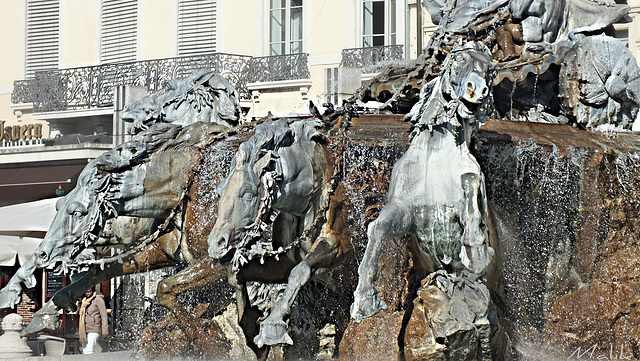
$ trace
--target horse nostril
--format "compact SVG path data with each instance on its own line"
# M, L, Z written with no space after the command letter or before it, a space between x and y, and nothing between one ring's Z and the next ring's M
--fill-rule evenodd
M46 261L48 257L47 253L45 251L41 251L39 255L39 258L44 261Z
M488 87L485 86L485 88L484 86L481 92L482 97L486 97L488 94Z
M473 83L470 81L468 81L466 86L467 88L467 93L468 93L470 98L473 98L475 93Z
M227 237L223 235L224 236L219 236L219 237L216 243L217 245L218 251L223 250L227 247L228 243L228 241Z

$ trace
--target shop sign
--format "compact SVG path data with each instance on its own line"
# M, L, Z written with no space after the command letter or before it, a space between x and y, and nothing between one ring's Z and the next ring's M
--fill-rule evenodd
M0 121L0 140L11 141L23 140L40 139L42 138L42 124L31 124L8 126L5 127L5 121Z

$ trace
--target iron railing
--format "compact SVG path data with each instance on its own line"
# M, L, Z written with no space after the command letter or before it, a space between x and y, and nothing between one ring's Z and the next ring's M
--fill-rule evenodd
M108 64L86 67L36 72L34 79L15 81L12 96L12 103L33 103L34 111L39 112L100 108L113 106L114 88L119 85L135 85L142 86L152 92L162 89L171 79L186 76L198 69L210 69L222 75L234 85L242 98L249 98L250 94L246 86L248 82L259 82L309 78L309 72L307 61L308 54L299 54L253 58L249 56L219 53L203 55L144 61Z
M379 71L384 67L392 63L396 63L404 58L403 45L390 45L386 46L381 46L343 49L342 54L341 67L361 68L366 72L375 72Z
M219 53L203 55L134 62L117 63L94 66L36 72L33 80L21 80L14 82L14 92L12 96L12 103L33 102L34 111L39 112L86 109L108 107L113 105L115 87L119 85L134 85L143 86L150 91L156 91L164 87L168 81L177 77L185 76L198 69L211 69L222 75L248 96L242 73L246 63L251 57L247 56Z
M293 54L259 57L255 57L249 60L247 64L246 79L247 83L275 81L307 79L310 77L308 66L308 54L304 53Z

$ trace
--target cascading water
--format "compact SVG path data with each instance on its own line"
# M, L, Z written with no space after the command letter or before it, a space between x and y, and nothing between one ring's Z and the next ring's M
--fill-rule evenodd
M633 343L621 337L620 332L629 332L625 314L635 309L635 295L638 290L637 273L633 255L638 247L634 242L627 239L636 228L628 223L638 211L637 203L639 159L636 148L611 146L609 155L595 142L589 146L575 147L569 134L557 134L553 137L534 141L507 139L497 140L491 132L480 132L476 156L486 176L488 197L493 206L494 217L500 238L503 287L500 294L505 320L509 320L519 353L528 360L574 357L592 347L596 357L605 349L614 348L617 354L631 355ZM602 143L601 135L593 134L593 139Z

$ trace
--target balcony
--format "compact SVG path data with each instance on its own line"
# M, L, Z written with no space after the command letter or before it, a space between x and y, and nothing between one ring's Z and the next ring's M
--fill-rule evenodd
M213 53L205 55L100 65L94 66L37 72L34 79L15 81L12 96L12 104L33 103L34 112L43 112L105 108L113 106L114 92L115 87L121 85L133 85L142 86L152 92L162 89L170 79L185 76L198 69L211 69L224 77L234 85L244 100L250 98L246 83L302 79L310 77L307 62L308 54L295 54L279 56L255 57L233 54Z
M246 83L269 82L291 80L308 79L310 75L308 67L308 54L303 53L293 54L258 57L254 57L248 61L246 71Z
M387 46L382 46L344 49L342 51L342 58L340 66L350 68L361 68L366 73L371 73L378 72L388 65L399 62L404 59L403 45L389 45Z

